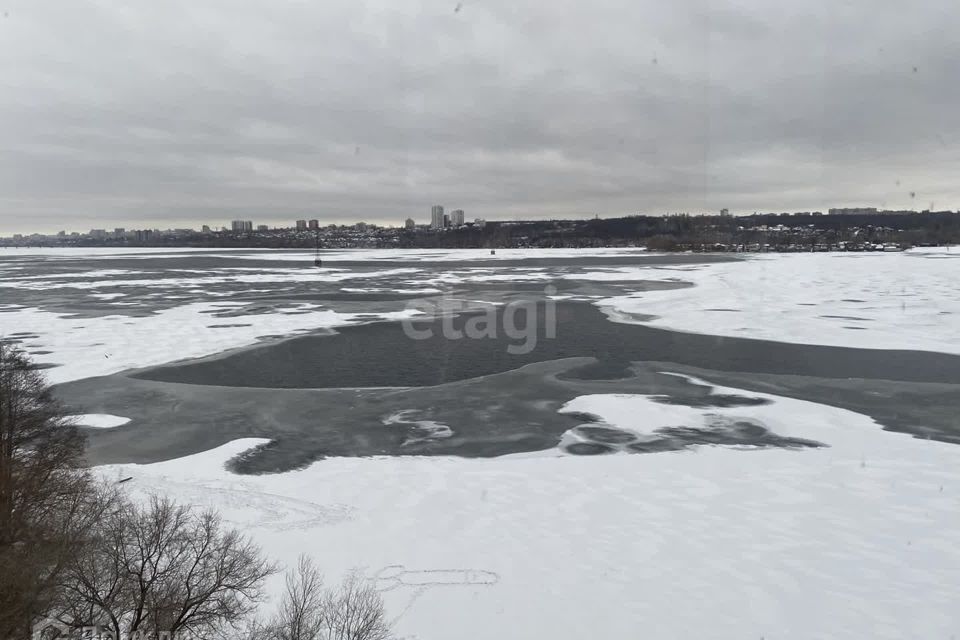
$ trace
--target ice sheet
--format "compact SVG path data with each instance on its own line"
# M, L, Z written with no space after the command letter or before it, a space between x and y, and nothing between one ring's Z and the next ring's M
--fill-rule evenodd
M799 343L879 349L914 349L960 354L960 249L946 248L902 253L829 253L756 255L747 260L688 267L674 275L696 285L692 288L641 292L608 298L597 303L612 311L610 318L621 322L638 322L681 331ZM640 314L653 319L634 320L628 314Z
M238 477L223 471L223 462L263 440L239 440L209 452L161 464L102 468L107 477L134 477L127 485L138 492L162 491L190 503L219 508L231 523L244 527L272 556L291 566L300 552L311 553L333 580L356 565L383 591L399 636L431 639L546 638L558 640L589 638L850 639L948 638L959 631L954 589L960 576L959 447L883 431L863 415L801 401L765 395L773 404L729 412L771 421L775 431L823 440L829 448L749 451L707 446L681 453L493 459L409 458L326 459L304 470L277 475ZM591 396L574 400L569 407L587 408L611 424L661 420L653 412L669 411L671 420L692 420L703 410L657 404L649 396Z

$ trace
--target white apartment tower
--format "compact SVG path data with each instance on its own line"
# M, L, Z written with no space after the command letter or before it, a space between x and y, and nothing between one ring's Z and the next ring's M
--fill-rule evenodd
M431 229L443 229L445 225L444 210L443 205L434 205L431 210Z

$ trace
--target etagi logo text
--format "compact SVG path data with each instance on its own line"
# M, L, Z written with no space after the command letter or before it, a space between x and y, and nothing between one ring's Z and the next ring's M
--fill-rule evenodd
M549 286L545 288L546 297L539 300L532 299L513 301L501 305L473 303L449 297L432 300L418 300L406 306L422 314L402 320L403 330L406 336L414 340L425 340L433 338L437 332L437 319L439 318L439 332L446 340L477 339L497 339L503 336L515 342L506 346L507 352L513 355L526 355L534 350L541 336L546 339L556 338L557 332L556 302L550 297L557 292L555 287ZM466 320L462 322L462 328L457 328L457 319L462 316Z

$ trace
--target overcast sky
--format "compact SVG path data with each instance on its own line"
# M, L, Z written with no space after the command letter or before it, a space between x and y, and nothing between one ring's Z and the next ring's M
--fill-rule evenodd
M273 226L309 216L329 221L401 223L409 215L425 223L434 202L488 219L674 212L823 210L832 206L866 205L893 208L960 208L960 9L957 0L808 0L787 3L782 0L462 0L247 0L4 0L0 13L0 232L215 225L240 217Z

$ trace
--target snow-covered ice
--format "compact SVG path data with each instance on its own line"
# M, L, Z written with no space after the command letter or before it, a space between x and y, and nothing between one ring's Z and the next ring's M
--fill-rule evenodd
M107 478L132 476L131 491L167 493L185 502L214 507L257 539L269 555L289 565L302 550L312 554L333 580L357 565L383 590L400 635L409 638L550 638L891 639L960 637L956 592L960 579L960 446L885 431L867 416L810 402L717 387L714 391L767 399L767 405L701 408L662 403L652 396L595 393L570 400L560 411L591 414L602 424L648 438L665 426L699 427L717 420L760 422L774 434L824 443L823 448L746 450L742 447L697 446L681 451L635 455L570 456L555 452L477 459L434 457L328 458L301 470L276 475L238 476L225 471L225 461L268 440L243 439L194 456L150 465L119 465L99 468ZM223 283L261 284L242 293L276 293L288 281L343 283L342 292L375 293L402 281L406 292L435 296L447 284L575 279L622 287L625 293L599 302L614 319L700 333L830 345L960 352L960 249L929 249L904 253L762 255L726 263L616 267L383 267L367 272L260 268L258 260L313 260L310 252L143 250L132 252L93 249L10 252L55 262L85 255L94 266L87 271L39 278L19 277L20 265L2 265L4 290L26 296L76 296L117 312L95 318L10 303L0 304L0 338L12 335L42 363L61 365L45 371L55 383L214 354L255 343L265 335L290 335L380 318L397 320L416 312L361 313L288 300L268 311L249 309L215 287ZM96 270L97 258L174 258L201 253L250 260L250 268L197 269L195 275L156 280L130 270ZM563 257L564 251L423 251L329 251L341 260L439 262ZM414 429L413 437L456 438L458 425L419 419L410 411L386 417L396 429ZM171 305L136 317L110 286ZM660 291L631 291L638 280L687 281L692 287ZM96 414L76 417L78 424L107 429L125 424L126 418ZM571 255L634 255L631 250L567 251Z
M75 425L80 426L99 429L108 429L121 426L130 422L130 418L108 414L79 414L77 415L67 416Z
M263 440L241 440L195 456L152 465L101 468L106 476L134 476L134 490L165 492L188 502L219 508L231 523L245 526L272 556L291 566L301 551L312 554L333 579L357 565L383 590L400 637L481 639L494 638L696 638L861 639L948 638L960 630L955 598L960 571L959 447L887 432L863 415L802 401L750 393L773 402L764 406L722 410L731 415L764 419L773 431L819 440L830 446L822 449L749 451L705 445L693 451L660 454L479 459L409 457L323 460L303 470L277 475L235 477L223 469L224 462ZM659 404L647 396L592 396L575 400L567 408L587 409L609 423L627 428L668 419L690 421L703 410Z
M610 319L631 322L630 313L654 317L641 320L645 324L688 332L809 344L884 349L911 349L960 354L960 248L898 253L829 253L757 255L738 261L673 268L673 276L696 285L690 288L634 293L606 299L597 303L611 311ZM662 267L649 271L667 273Z

